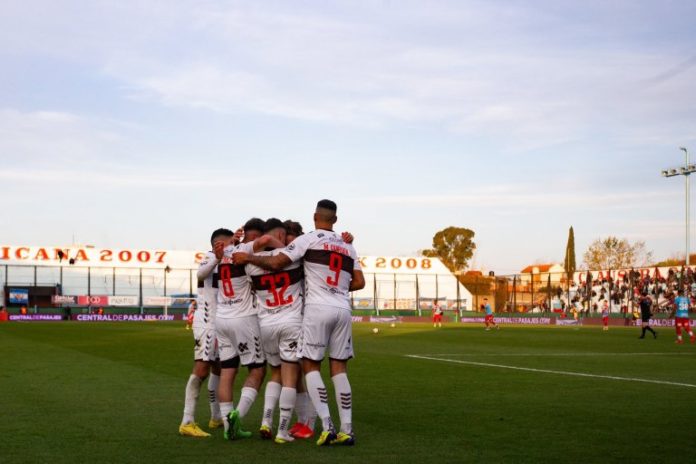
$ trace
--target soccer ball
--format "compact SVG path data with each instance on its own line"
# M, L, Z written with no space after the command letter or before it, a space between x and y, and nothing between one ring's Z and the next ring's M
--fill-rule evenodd
M396 324L395 323L391 323L390 327L393 328L397 327L396 326Z
M377 334L379 331L379 329L375 327L376 328L372 328L374 329L372 330L374 334Z

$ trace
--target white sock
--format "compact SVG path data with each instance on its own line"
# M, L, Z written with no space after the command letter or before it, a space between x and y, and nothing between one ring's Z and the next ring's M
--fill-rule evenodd
M319 417L321 418L324 431L328 431L333 429L333 424L331 421L328 403L328 394L320 374L319 371L314 371L307 373L305 377L308 393L312 403Z
M339 415L341 423L340 431L348 434L352 433L352 393L350 384L346 373L341 373L332 377L335 390L336 399L339 411Z
M281 384L277 382L269 381L266 385L264 397L264 411L262 421L262 425L272 427L274 410L281 394Z
M223 420L224 426L224 430L228 432L229 426L228 417L229 413L234 410L234 402L220 402L219 404L221 413Z
M282 387L279 400L280 415L278 431L278 435L285 437L288 435L288 431L296 398L296 388Z
M306 423L307 417L307 408L309 400L309 395L305 392L297 393L296 396L295 411L297 415L297 421L301 423Z
M202 382L202 379L191 373L186 386L185 401L184 416L183 414L182 424L194 422L196 406L199 395Z
M221 418L221 412L219 404L217 400L217 390L219 383L219 376L215 374L211 374L208 381L208 391L209 401L211 412L211 418L218 420Z
M307 411L307 415L306 424L310 429L314 430L317 414L316 410L312 403L310 398L307 395L306 405Z
M239 418L244 418L248 412L254 401L258 393L256 389L249 387L242 387L241 393L237 409L239 413Z

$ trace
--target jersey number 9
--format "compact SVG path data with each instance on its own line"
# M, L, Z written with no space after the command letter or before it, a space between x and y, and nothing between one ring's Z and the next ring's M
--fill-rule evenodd
M334 287L338 286L339 281L343 263L343 256L339 254L335 253L331 253L329 260L329 269L335 274L332 276L328 276L326 280L329 285Z

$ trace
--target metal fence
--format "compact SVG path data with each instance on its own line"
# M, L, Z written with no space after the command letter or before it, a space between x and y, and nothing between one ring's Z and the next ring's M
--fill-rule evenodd
M196 269L129 268L117 267L50 266L13 265L2 265L0 269L0 290L5 287L59 286L59 292L64 295L137 296L142 305L143 298L161 296L184 297L195 297L197 289ZM472 309L472 296L454 275L365 273L366 287L352 294L353 309L369 311L378 314L384 311L395 312L403 311L421 315L425 313L429 314L435 299L448 310L460 312Z

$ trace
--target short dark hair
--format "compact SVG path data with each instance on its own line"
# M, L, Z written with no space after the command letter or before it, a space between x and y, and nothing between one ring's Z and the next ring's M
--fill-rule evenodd
M285 224L284 226L283 222L276 218L270 218L265 221L265 227L263 232L266 233L272 230L277 228L281 228L285 229Z
M234 235L234 234L235 233L228 229L224 228L221 228L217 229L212 233L210 241L211 241L211 245L214 243L217 238L222 237L230 237Z
M330 210L334 212L338 211L337 210L337 206L336 203L330 200L326 199L321 199L317 204L317 208L320 208Z
M259 218L251 218L244 224L243 229L245 233L254 230L263 233L265 229L265 221Z
M297 237L303 235L303 229L300 223L295 221L290 220L286 220L283 224L284 224L287 232L287 234L292 235Z

